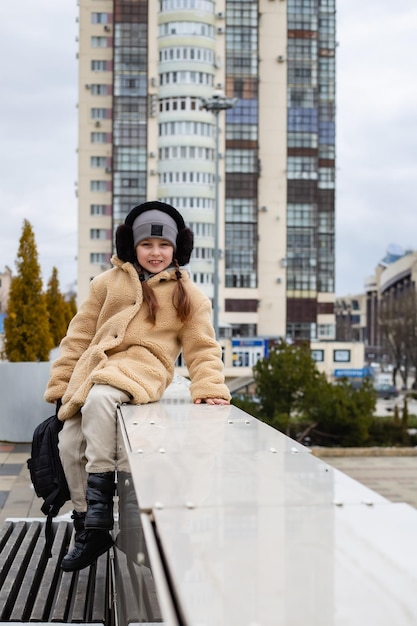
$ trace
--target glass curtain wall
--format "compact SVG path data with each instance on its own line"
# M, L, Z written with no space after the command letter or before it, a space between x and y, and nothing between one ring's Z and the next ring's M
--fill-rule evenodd
M225 169L226 173L225 212L225 286L229 288L257 288L257 205L259 168L258 147L258 2L254 0L226 0L226 96L238 98L237 104L226 112L226 156ZM233 325L232 334L241 336L256 335L256 325ZM238 301L240 312L253 312L253 300L234 299L233 307Z
M335 169L335 0L288 0L288 120L287 153L287 334L290 338L311 340L317 338L318 293L334 293L334 207Z
M114 19L113 116L113 229L117 228L132 207L146 200L147 144L147 82L148 0L114 0Z

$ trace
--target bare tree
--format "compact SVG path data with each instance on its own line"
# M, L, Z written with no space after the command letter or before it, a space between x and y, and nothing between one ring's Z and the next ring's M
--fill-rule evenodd
M397 372L400 374L404 387L406 387L410 368L417 366L417 305L414 284L409 283L401 288L393 290L384 294L380 304L379 325L383 346L390 357L393 365L393 384L396 385Z

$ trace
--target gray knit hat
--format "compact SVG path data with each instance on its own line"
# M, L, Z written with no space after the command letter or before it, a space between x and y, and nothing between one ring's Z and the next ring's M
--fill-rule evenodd
M177 222L171 216L164 212L157 209L153 209L140 214L134 221L132 226L134 245L135 248L142 240L149 238L154 238L165 239L171 243L175 252L178 232Z
M174 255L180 266L183 266L189 263L193 247L193 232L186 226L183 218L176 208L166 203L159 201L149 201L134 207L125 218L125 222L117 227L115 236L116 250L118 258L125 262L136 263L136 257L133 233L133 225L137 218L143 214L148 214L153 211L167 215L174 220L178 234L176 240L175 251Z

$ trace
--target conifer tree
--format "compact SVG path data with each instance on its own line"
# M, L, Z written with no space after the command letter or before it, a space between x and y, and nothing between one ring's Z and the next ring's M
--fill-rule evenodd
M75 294L71 294L70 298L66 301L66 320L67 326L77 312L76 299Z
M5 342L4 347L7 360L14 362L48 361L53 344L49 328L48 315L42 281L37 249L33 230L29 221L24 220L16 262L17 275L12 278L10 289L7 314L4 325L5 329Z
M58 346L66 333L68 322L68 311L69 303L66 302L60 291L59 286L58 271L56 267L53 267L51 276L48 282L46 294L46 302L48 314L50 333L52 338L54 347Z

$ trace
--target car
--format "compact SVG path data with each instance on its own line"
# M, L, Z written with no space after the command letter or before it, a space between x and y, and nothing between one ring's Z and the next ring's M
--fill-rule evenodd
M374 387L377 393L377 398L389 399L393 398L398 397L399 393L397 388L393 385L386 383L374 383Z

